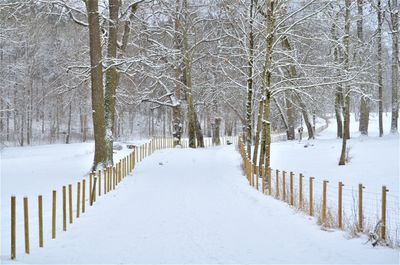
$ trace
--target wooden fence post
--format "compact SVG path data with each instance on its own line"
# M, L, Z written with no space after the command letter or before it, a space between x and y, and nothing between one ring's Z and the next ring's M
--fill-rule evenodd
M16 198L17 197L13 196L11 198L11 258L13 261L16 257Z
M89 177L89 199L93 198L92 197L92 192L93 176L93 172L90 172ZM90 205L91 207L91 202Z
M38 213L39 237L39 247L43 247L44 243L43 242L43 204L42 195L39 195L38 198Z
M25 245L25 253L28 254L30 253L30 249L29 234L29 222L28 205L28 198L26 197L25 196L23 200L24 212L24 227Z
M100 198L101 194L101 170L98 170L98 182L99 180L98 185L98 195Z
M314 177L310 177L309 180L309 215L312 216L313 216L313 181Z
M341 229L343 228L343 224L342 222L343 216L342 218L343 212L343 199L342 201L343 194L342 190L344 185L343 184L342 182L339 182L338 187L338 228Z
M363 188L364 188L362 184L359 184L358 195L359 195L358 206L358 230L359 232L363 232Z
M269 166L267 174L268 180L268 193L271 197L272 193L272 187L271 178L272 170Z
M327 185L328 181L324 180L323 183L323 193L322 210L322 224L325 224L327 220Z
M286 199L286 171L282 171L282 189L283 189L282 193L283 201L287 200Z
M103 170L104 181L103 182L104 187L103 194L106 194L107 192L107 172L105 167Z
M279 188L279 171L280 170L276 169L276 190L275 195L276 193L276 197L278 200L280 195Z
M66 218L67 213L66 198L66 186L63 186L62 189L62 199L63 215L63 231L66 231L67 229L67 221L66 223L67 216Z
M302 209L303 207L303 176L301 172L299 175L299 209Z
M53 190L52 195L52 239L55 239L56 237L56 190Z
M381 238L382 240L386 240L386 219L387 197L387 193L389 190L385 187L387 186L383 186L382 189L382 197L381 222L382 222L381 229Z
M92 191L91 193L92 197L88 198L90 199L90 206L92 206L96 199L96 183L97 179L95 176L94 179Z
M290 205L293 206L294 204L294 194L293 179L293 172L290 172Z
M259 167L256 165L254 165L254 169L255 173L254 171L255 174L253 174L255 177L255 187L257 190L258 192L259 182Z
M70 184L68 185L69 195L69 223L72 224L73 222L73 213L72 196L72 184Z
M86 181L84 178L82 181L82 213L85 213L85 198L86 188L85 189L86 184L85 186Z
M79 181L77 184L77 213L76 218L79 218L80 216L80 196L81 184Z
M264 194L266 193L265 189L266 175L266 168L264 164L261 169L262 183L262 193Z

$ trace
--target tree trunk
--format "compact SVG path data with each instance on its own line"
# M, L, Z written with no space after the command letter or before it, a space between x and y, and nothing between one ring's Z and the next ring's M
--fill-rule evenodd
M391 129L391 133L398 133L398 114L399 110L398 91L398 78L399 74L398 67L399 53L398 49L399 49L398 45L399 39L398 41L399 23L398 24L399 16L399 12L398 8L397 0L391 0L390 8L390 12L392 28L391 37L392 35L392 53L391 72L392 79L391 77L392 95L392 110ZM390 4L390 0L388 1Z
M220 130L221 118L217 117L218 118L215 118L213 125L212 123L213 130L212 141L213 145L219 145L221 144L220 135Z
M198 147L204 148L204 139L202 131L200 122L199 121L197 113L195 111L195 116L196 128L196 135L197 143Z
M98 0L93 0L89 1L86 1L87 12L88 16L89 34L90 50L91 72L92 112L95 147L94 160L92 170L96 170L98 166L105 165L107 158L107 150L105 140L105 133L104 98L102 63L101 36L99 23Z
M261 151L260 155L259 168L262 168L264 164L266 168L270 167L271 143L271 131L270 108L271 92L272 70L272 62L273 44L275 28L275 19L274 15L275 1L269 1L267 5L267 27L266 50L266 54L263 77L263 82L264 90L263 88L265 102L263 112L263 130L261 144Z
M377 34L377 44L378 64L378 68L377 73L378 77L378 87L379 107L379 136L382 137L384 132L383 131L383 72L382 67L383 63L382 50L382 15L381 0L378 0L377 5L377 19L378 23Z
M347 139L349 139L350 115L350 103L349 88L347 84L343 91L344 103L343 111L344 115L344 132L342 140L342 146L341 155L339 161L339 165L345 165L347 161ZM348 73L350 66L349 58L350 46L350 16L351 0L345 0L345 17L344 36L343 40L344 44L344 66L347 73Z
M68 123L66 138L66 139L65 143L68 144L70 143L71 130L71 126L72 110L72 101L69 105Z
M360 105L360 115L359 130L362 135L368 135L369 115L369 102L368 98L363 95L361 96ZM357 26L357 36L361 47L362 47L364 42L363 35L363 0L357 0L358 17ZM361 90L364 94L366 91L365 87L361 85ZM359 65L361 66L362 62L360 60ZM361 56L358 57L361 59ZM361 54L361 49L360 52Z
M309 114L306 106L299 94L296 91L295 93L295 97L298 102L305 123L307 128L308 135L308 139L314 139L314 132L313 127L310 121Z
M118 82L118 78L117 69L115 65L115 60L117 57L117 40L118 20L120 0L109 0L109 10L108 31L107 54L106 62L105 85L105 96L104 100L105 110L105 121L106 135L105 139L106 145L106 165L113 165L113 144L115 132L115 113L116 93Z
M287 119L287 140L295 140L295 130L294 119L293 106L291 94L292 93L288 92L284 94L286 95L285 96Z
M175 68L175 96L177 101L172 110L172 124L173 130L172 134L174 139L174 146L181 145L181 141L183 130L182 110L181 103L181 97L182 87L181 82L183 83L184 74L178 60L176 67ZM174 49L181 51L183 50L182 44L183 46L183 41L180 33L182 29L181 28L181 22L179 17L180 5L180 0L176 0L176 11L174 25L175 32L174 33Z
M343 136L342 112L343 98L342 99L343 93L343 89L340 85L336 87L335 92L335 104L334 102L336 120L337 124L337 138L342 138ZM336 28L336 24L334 23L333 22L331 29L331 33L333 41L334 39L335 44L333 50L334 58L334 62L338 65L340 64L339 53L339 47L336 43L338 40ZM337 74L340 79L340 72L341 71L337 70Z
M252 114L253 108L252 104L253 98L253 74L254 52L254 45L253 22L253 16L254 0L251 0L250 5L249 17L250 21L250 30L248 38L249 38L249 46L248 53L249 51L248 64L247 91L246 114L246 137L247 153L249 160L251 157L252 133L253 129L252 124Z

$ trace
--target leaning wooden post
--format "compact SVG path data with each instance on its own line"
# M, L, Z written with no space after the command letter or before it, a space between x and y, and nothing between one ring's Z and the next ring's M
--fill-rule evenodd
M276 197L278 200L280 195L279 192L280 194L279 189L279 171L277 168L276 173L276 190L275 195L276 193Z
M77 184L77 211L76 218L79 218L80 216L80 196L81 184L79 181Z
M30 253L29 233L29 222L28 205L28 198L26 197L25 196L23 200L24 212L24 227L25 245L25 253L28 254Z
M290 205L293 206L294 204L294 194L293 179L293 172L290 172Z
M272 187L271 178L272 170L269 166L267 174L268 182L268 195L270 195L271 197L272 193Z
M328 181L324 180L323 183L323 193L322 210L322 224L325 224L327 219L327 185Z
M300 172L299 177L299 209L302 209L303 207L303 176Z
M343 222L342 224L343 216L343 199L342 201L343 193L343 186L344 186L342 182L339 182L338 187L338 228L341 229L343 228Z
M91 193L92 196L89 198L90 202L90 206L92 206L96 199L96 183L97 179L98 178L94 177L93 187Z
M82 181L82 213L85 213L85 195L86 189L85 187L86 181L84 178Z
M52 195L52 239L55 239L56 237L56 190L53 190Z
M66 186L63 186L62 189L62 199L63 215L63 231L66 231L67 229L67 221L66 223L67 216L66 218L67 213L66 198Z
M381 238L382 240L386 240L386 217L387 199L387 193L389 190L385 187L387 186L383 186L382 189L382 197L381 222L382 222L381 229Z
M13 261L16 257L16 198L17 197L13 196L11 198L11 258Z
M94 173L90 172L89 177L89 199L92 198L92 188L93 178L93 174Z
M364 188L362 184L359 184L359 192L358 209L358 230L359 232L363 232L363 188Z
M310 177L309 180L309 215L312 216L313 216L313 181L314 177Z
M43 202L42 195L39 195L38 198L38 213L39 237L39 247L43 247L44 243L43 245Z
M286 171L282 171L282 189L283 189L282 193L283 201L287 200L286 199Z
M69 197L69 223L72 224L73 222L73 213L72 198L72 185L70 184L68 185Z

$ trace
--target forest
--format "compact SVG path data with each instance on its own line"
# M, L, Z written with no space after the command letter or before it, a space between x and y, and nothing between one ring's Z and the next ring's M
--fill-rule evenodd
M180 145L182 137L187 137L191 148L204 146L204 137L212 137L214 144L219 144L221 135L229 136L242 134L247 146L255 145L253 159L260 156L260 162L269 165L271 134L285 132L288 140L294 139L296 131L304 126L309 138L314 138L315 118L335 118L337 123L337 138L343 138L339 164L346 164L346 142L350 137L350 113L359 121L360 134L368 136L370 115L375 114L379 116L379 135L398 132L398 93L399 59L398 48L399 9L398 0L124 0L2 0L0 4L0 75L2 82L0 89L0 142L2 147L44 144L95 141L94 167L112 162L113 141L117 139L144 138L155 136L173 136L175 145ZM383 115L391 115L391 131L384 131L382 120Z

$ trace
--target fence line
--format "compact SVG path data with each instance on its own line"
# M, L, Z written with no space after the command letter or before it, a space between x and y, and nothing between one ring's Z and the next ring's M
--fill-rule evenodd
M264 168L259 169L248 157L245 146L240 138L237 147L241 155L243 163L243 169L250 186L265 194L286 202L291 206L299 210L317 218L319 224L326 228L334 228L347 230L354 235L361 233L367 234L373 245L381 244L393 247L400 247L400 220L399 197L390 194L386 186L383 186L381 194L367 191L364 185L360 183L356 189L352 188L347 188L344 183L340 182L336 183L331 183L327 180L319 180L313 177L306 178L301 173L296 175L292 172L289 173L289 179L286 171L282 171L278 169ZM262 183L260 188L259 182Z
M101 198L106 198L108 193L114 191L119 184L133 171L138 163L158 150L173 147L173 138L168 138L154 137L149 142L136 146L128 146L128 148L133 149L130 153L111 166L106 167L102 170L90 172L88 176L84 176L82 180L76 183L77 187L74 190L72 184L62 185L61 206L61 211L56 209L60 207L60 203L57 200L57 190L52 191L51 201L48 201L51 224L51 239L55 239L58 228L57 223L58 218L57 213L62 213L62 231L67 231L67 223L73 226L73 216L76 216L75 224L79 218L97 202ZM11 238L10 242L11 250L10 257L13 261L17 256L17 200L16 196L11 196ZM44 236L46 229L44 220L46 219L44 208L46 205L45 197L38 194L37 217L38 227L37 231L38 237L38 247L43 248L45 239ZM25 253L29 254L31 250L30 238L32 231L30 231L30 220L32 223L32 219L29 213L28 197L23 197L23 233ZM89 200L89 208L86 208L86 200ZM86 187L86 179L90 180ZM90 195L86 198L86 194Z

